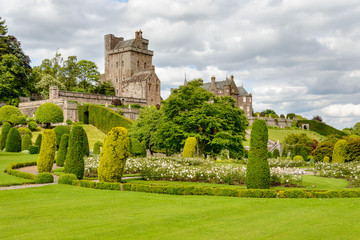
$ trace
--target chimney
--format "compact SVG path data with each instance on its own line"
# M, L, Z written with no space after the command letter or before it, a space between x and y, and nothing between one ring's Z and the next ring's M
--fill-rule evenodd
M232 73L231 75L231 79L233 82L234 78L234 75Z
M135 34L135 38L138 38L142 39L142 31L140 30L138 31L136 31Z
M211 79L211 83L214 84L215 84L215 76L212 76Z

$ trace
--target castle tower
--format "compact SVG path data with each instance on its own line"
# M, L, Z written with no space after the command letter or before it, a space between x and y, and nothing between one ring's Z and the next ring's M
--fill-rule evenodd
M125 97L142 98L147 99L147 104L160 104L160 81L155 72L155 68L152 64L153 51L149 50L148 49L149 40L142 38L142 31L135 31L135 39L125 40L121 37L116 37L112 34L105 35L104 38L105 62L105 76L102 80L111 81L115 89L115 95L121 97Z

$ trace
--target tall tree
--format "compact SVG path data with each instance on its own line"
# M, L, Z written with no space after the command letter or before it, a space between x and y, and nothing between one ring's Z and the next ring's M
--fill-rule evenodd
M99 79L99 73L97 70L98 68L95 63L87 60L82 60L77 63L78 75L77 75L79 87L85 89L92 86L97 83L98 83Z

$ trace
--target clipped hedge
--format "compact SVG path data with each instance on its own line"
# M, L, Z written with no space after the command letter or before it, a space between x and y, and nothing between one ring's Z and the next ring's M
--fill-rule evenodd
M27 150L29 150L29 148L32 144L31 137L27 134L23 137L22 141L21 148L22 151Z
M76 175L78 179L82 179L84 174L84 138L85 130L80 126L74 126L70 134L69 140L69 144L66 156L64 172L67 173L71 173Z
M9 167L8 165L5 171L6 172L10 175L11 175L22 178L26 179L35 180L36 175L35 175L31 173L24 172L16 170L16 169L29 166L33 166L36 165L37 162L35 161L31 162L23 162L10 164Z
M78 180L76 176L77 175L71 174L62 174L58 179L58 184L65 184L72 185L73 180Z
M56 165L60 167L63 167L65 162L69 139L69 134L63 134L61 138L59 149L57 153L56 160Z
M56 146L56 135L54 131L49 129L46 129L43 133L43 139L41 145L40 152L37 161L37 169L39 173L46 172L51 172L55 158Z
M346 136L346 133L343 132L337 129L322 122L321 122L314 120L299 120L297 123L298 127L301 127L302 124L309 124L309 130L313 131L325 136L332 135L332 134L340 136Z
M51 183L55 180L54 179L53 175L49 172L42 172L44 173L39 173L35 178L35 182L39 184L47 183Z
M37 122L42 124L46 124L48 128L49 127L51 123L57 123L62 122L64 121L63 110L57 105L53 103L45 103L41 105L40 105L36 111L35 116Z
M32 137L33 136L31 130L29 128L25 127L19 127L18 130L21 136L22 139L25 135L29 135L32 139Z
M62 125L58 125L60 126L56 126L53 130L55 132L56 136L56 145L58 150L59 148L59 147L62 135L64 134L68 134L69 136L70 132L70 127L68 126Z
M186 141L184 147L182 155L182 157L186 157L190 158L194 157L196 150L197 141L195 137L188 137Z
M21 150L21 136L19 132L16 128L11 128L7 136L6 143L6 152L20 152Z
M89 105L87 104L85 105L77 105L78 112L78 116L79 122L83 122L85 124L89 124Z
M93 150L93 154L100 154L100 149L103 145L101 141L96 141L94 144Z
M116 127L111 130L108 135L105 139L102 151L100 157L99 165L98 170L98 177L99 181L114 182L120 182L123 174L127 158L130 154L129 149L129 138L127 129L120 127Z
M123 127L127 129L128 129L132 126L133 122L133 121L120 115L113 110L111 109L96 105L90 104L88 109L89 113L89 123L93 125L105 133L108 133L112 128L117 127Z
M1 134L0 146L0 150L1 150L5 149L6 145L6 142L7 136L11 128L11 124L7 122L3 124Z
M39 147L40 149L41 145L42 139L42 134L40 133L37 137L34 145L40 146Z
M28 124L28 127L30 131L36 131L37 130L37 126L36 122L32 121L31 120Z
M131 182L129 183L119 183L97 182L86 180L75 180L71 183L76 186L89 188L109 190L143 192L176 195L197 195L220 196L255 198L360 198L360 190L327 190L323 191L319 190L307 190L299 189L279 190L257 189L245 189L225 187L221 186L217 187L211 187L192 185L170 185L138 183Z
M14 115L19 117L23 116L23 115L20 110L16 107L11 105L5 105L0 108L0 124L4 124L6 122L12 122L11 117Z
M83 147L83 151L85 156L89 156L90 154L90 150L89 146L88 137L86 131L84 131L83 138L84 136Z
M29 153L32 154L38 154L40 151L40 147L36 145L33 145L29 146Z
M304 161L304 158L300 155L296 155L295 157L294 155L293 161Z

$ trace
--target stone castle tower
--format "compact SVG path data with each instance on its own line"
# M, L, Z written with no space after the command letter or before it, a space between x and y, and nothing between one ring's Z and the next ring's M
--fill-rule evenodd
M146 99L148 105L153 105L160 104L161 99L160 94L160 80L155 72L155 68L152 64L153 51L148 49L149 40L142 38L142 31L136 31L134 39L126 40L121 37L116 37L112 34L104 35L105 59L105 76L101 79L104 81L112 80L111 81L115 89L115 95L121 97L125 97Z

